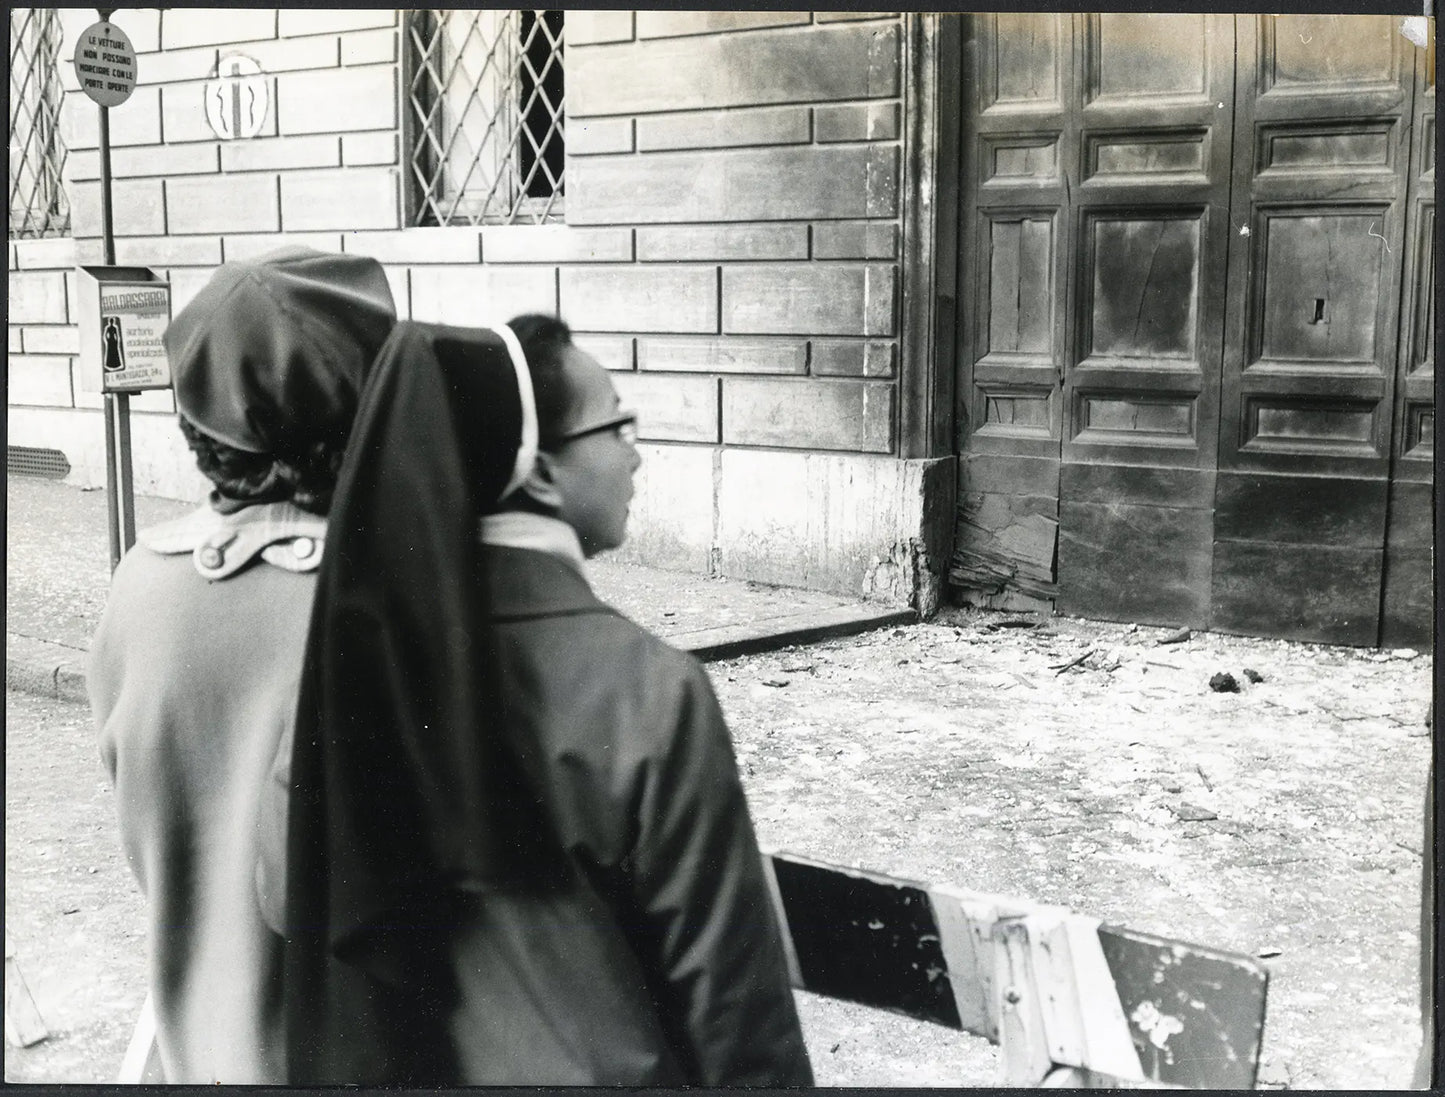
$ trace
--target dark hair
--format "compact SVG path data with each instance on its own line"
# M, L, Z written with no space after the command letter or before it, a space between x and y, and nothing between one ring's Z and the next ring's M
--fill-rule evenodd
M530 313L515 317L507 323L516 336L527 362L535 396L539 433L539 447L544 450L554 449L567 426L569 395L563 370L562 353L572 342L571 329L558 316Z
M222 498L245 504L289 502L306 511L323 516L328 512L344 452L341 447L322 442L314 443L302 454L284 458L278 455L240 450L205 433L183 415L179 419L180 429L196 459L199 469L214 485Z

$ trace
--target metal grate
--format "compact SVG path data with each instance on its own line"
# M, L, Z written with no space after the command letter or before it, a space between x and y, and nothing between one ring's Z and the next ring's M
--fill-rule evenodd
M65 97L56 65L63 31L57 9L10 9L10 56L9 237L22 238L64 235L70 231L70 208L61 178L67 152L60 131L60 110Z
M63 452L54 449L19 446L7 446L7 474L32 476L56 479L61 479L70 474L71 467Z
M562 214L564 151L563 11L415 10L406 13L408 169L414 223L427 225L544 223Z

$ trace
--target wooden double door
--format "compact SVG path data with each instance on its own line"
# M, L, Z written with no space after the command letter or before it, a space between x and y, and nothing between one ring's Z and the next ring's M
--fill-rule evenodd
M963 69L959 378L960 501L952 580L979 600L1006 606L1049 600L1063 613L1341 643L1429 645L1432 612L1434 115L1433 54L1402 37L1400 17L1182 14L997 14L966 17Z

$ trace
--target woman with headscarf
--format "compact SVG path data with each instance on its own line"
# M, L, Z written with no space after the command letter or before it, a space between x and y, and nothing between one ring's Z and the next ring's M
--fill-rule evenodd
M181 519L144 530L118 566L89 658L88 683L105 765L114 783L121 841L147 901L150 988L159 1058L166 1082L284 1082L285 1050L281 1008L281 881L264 877L263 850L283 840L286 791L272 772L286 769L316 569L325 554L327 510L366 373L396 320L385 272L373 259L292 248L252 262L225 264L164 333L183 433L214 488L208 503Z
M296 728L288 852L286 1006L292 1083L580 1085L797 1085L811 1082L775 919L725 724L701 666L595 599L583 574L583 558L621 542L637 459L632 428L604 368L574 346L562 322L533 315L487 331L401 323L377 360L340 478L315 604Z

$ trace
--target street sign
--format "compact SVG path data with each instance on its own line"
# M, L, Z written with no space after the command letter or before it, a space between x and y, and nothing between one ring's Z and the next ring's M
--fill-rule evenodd
M268 83L258 62L244 54L232 53L219 59L214 78L205 85L204 96L206 117L215 135L225 140L248 139L256 136L264 125L268 107Z
M136 58L134 49L124 32L108 21L101 21L86 28L78 38L73 62L82 91L93 101L105 108L113 107L125 102L133 92L136 82Z
M108 267L81 267L78 285L81 301L80 329L83 363L95 377L97 363L103 393L127 393L172 386L171 373L162 338L171 317L171 284L158 279L148 268Z

